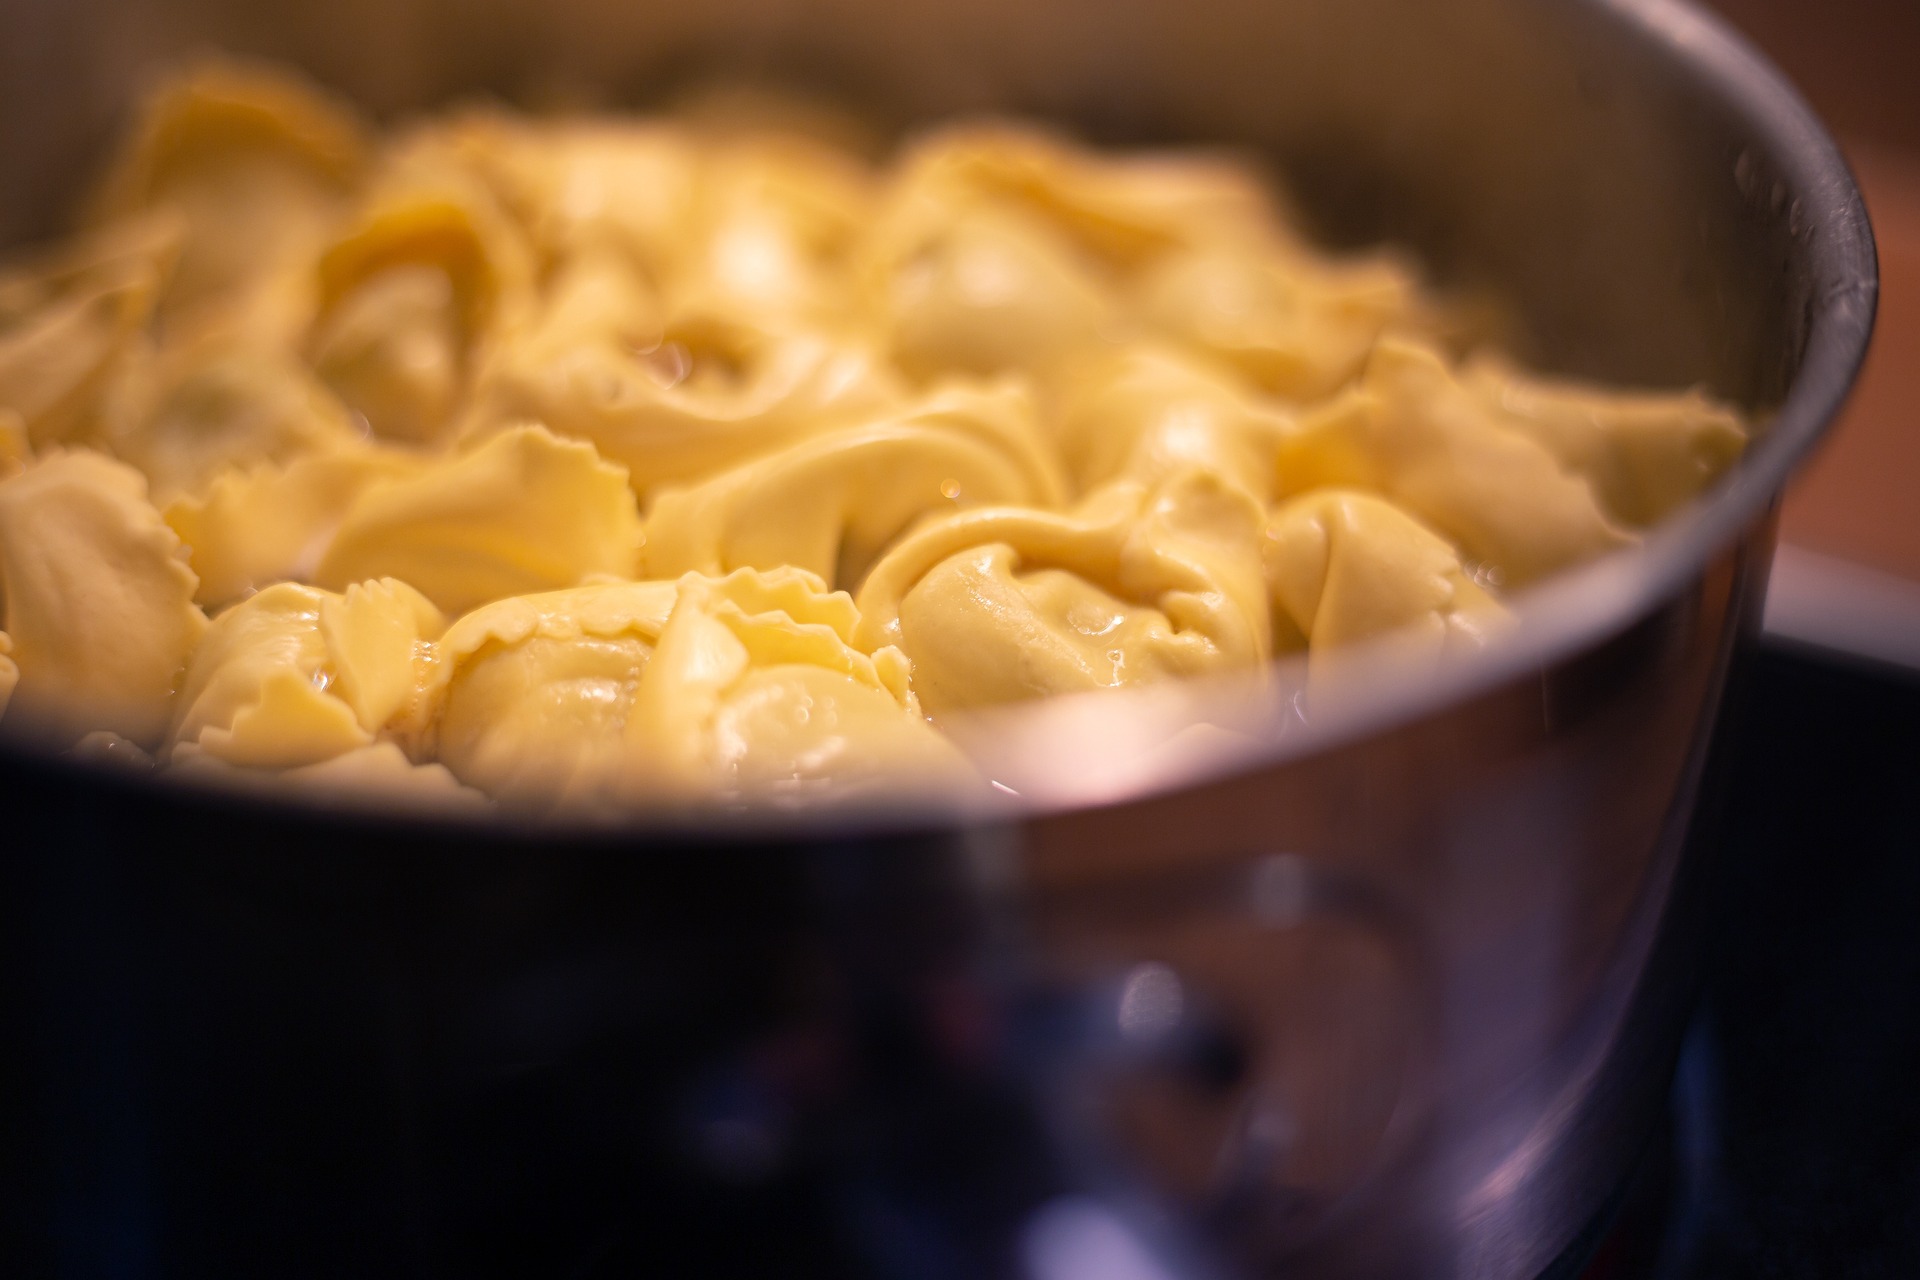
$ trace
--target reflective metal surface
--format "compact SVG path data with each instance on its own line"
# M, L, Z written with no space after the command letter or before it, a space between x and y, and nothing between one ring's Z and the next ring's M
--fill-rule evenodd
M897 125L981 107L1052 115L1103 141L1229 140L1270 154L1328 237L1409 240L1450 280L1498 289L1530 318L1534 358L1552 368L1664 385L1701 381L1770 415L1766 435L1712 497L1646 543L1535 591L1509 644L1434 677L1384 671L1346 706L1306 718L1231 690L1047 708L1028 716L1029 795L997 812L756 831L563 834L439 827L176 793L4 749L6 1013L21 1034L20 1247L52 1274L261 1274L298 1255L317 1273L469 1274L487 1263L550 1274L623 1274L698 1258L708 1274L1037 1275L1115 1243L1101 1205L1131 1205L1153 1265L1257 1274L1528 1277L1552 1262L1603 1207L1642 1142L1672 1059L1708 884L1686 851L1724 683L1758 615L1774 497L1844 395L1869 334L1875 291L1871 236L1845 166L1793 95L1717 25L1669 0L895 2L724 0L694 6L374 0L284 4L87 2L0 7L0 226L10 241L51 228L144 75L207 44L292 59L382 111L485 88L526 100L648 101L717 70L827 88ZM1198 717L1227 731L1197 740L1174 731Z

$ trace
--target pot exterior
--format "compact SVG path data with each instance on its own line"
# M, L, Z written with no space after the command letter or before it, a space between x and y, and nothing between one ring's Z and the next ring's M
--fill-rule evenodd
M1535 1276L1570 1245L1623 1180L1652 1134L1691 997L1694 948L1705 922L1718 771L1709 748L1727 680L1756 624L1773 535L1762 527L1669 603L1603 643L1464 704L1305 760L1122 807L1062 815L1031 830L1025 847L1034 949L1045 970L1075 984L1169 970L1215 1034L1237 1046L1233 1082L1157 1062L1084 1074L1087 1127L1260 1272L1320 1275Z
M1163 1253L1194 1239L1232 1273L1533 1276L1600 1214L1653 1123L1689 996L1691 950L1712 904L1699 831L1712 820L1714 718L1756 618L1773 535L1766 505L1829 418L1864 347L1873 301L1870 241L1852 187L1819 131L1715 29L1669 0L1276 0L1018 0L626 5L597 0L337 0L263 7L233 0L0 4L0 238L53 231L145 75L206 46L291 60L384 112L489 88L526 101L649 101L722 70L851 95L886 128L987 108L1053 116L1104 142L1231 141L1273 158L1314 224L1340 241L1407 240L1450 282L1496 289L1529 317L1530 358L1574 374L1711 389L1778 416L1747 462L1676 534L1622 559L1637 586L1600 621L1472 690L1316 752L1116 803L985 829L746 841L659 834L550 837L309 812L133 785L0 745L0 1014L8 1027L4 1245L26 1275L597 1274L1047 1275L1046 1209L1101 1196L1174 1207Z

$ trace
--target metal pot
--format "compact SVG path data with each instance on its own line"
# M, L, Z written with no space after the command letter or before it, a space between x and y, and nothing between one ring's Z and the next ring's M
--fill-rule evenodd
M290 59L384 112L429 105L470 89L643 101L716 70L832 89L890 127L987 107L1063 119L1100 141L1234 141L1272 156L1316 226L1336 241L1406 240L1448 280L1495 288L1520 308L1545 367L1643 384L1703 383L1762 412L1766 430L1731 477L1640 546L1532 591L1510 640L1438 675L1382 666L1361 697L1303 718L1285 698L1216 687L1036 707L1005 733L1026 794L997 809L595 832L454 826L176 790L0 743L0 859L9 1140L6 1245L22 1275L601 1274L1055 1275L1221 1269L1229 1274L1530 1276L1577 1251L1650 1133L1689 998L1691 944L1712 908L1700 829L1713 818L1710 734L1765 583L1775 499L1846 393L1870 334L1877 278L1867 217L1842 159L1789 87L1732 34L1678 0L1279 0L711 3L671 8L584 0L343 0L264 7L227 0L6 5L0 63L0 232L10 241L51 230L145 74L206 45Z

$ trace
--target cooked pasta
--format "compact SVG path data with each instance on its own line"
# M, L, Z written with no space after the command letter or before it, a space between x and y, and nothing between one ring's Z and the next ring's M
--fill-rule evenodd
M1028 124L964 124L920 136L882 162L810 117L743 109L539 118L466 108L381 134L344 103L283 72L222 61L189 69L152 96L73 236L0 274L0 730L42 735L83 758L341 802L604 815L663 805L772 806L903 797L984 780L940 725L990 705L1233 671L1264 681L1274 657L1303 652L1317 692L1343 647L1387 636L1415 657L1498 643L1515 589L1636 540L1714 482L1747 443L1742 417L1700 392L1615 391L1521 372L1398 253L1336 256L1310 246L1252 164L1215 152L1100 153Z

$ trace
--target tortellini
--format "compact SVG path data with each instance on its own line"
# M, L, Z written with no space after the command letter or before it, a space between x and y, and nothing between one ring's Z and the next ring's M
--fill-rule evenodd
M125 412L107 442L116 455L140 468L149 478L158 502L200 492L230 468L286 462L305 455L332 453L355 446L361 439L344 410L292 353L274 346L221 336L196 342L152 362L128 399L139 403Z
M457 613L504 596L573 585L594 574L633 574L643 539L640 520L623 468L602 461L590 444L555 437L541 426L522 426L493 437L467 452L414 475L371 483L347 509L313 576L320 584L337 588L368 577L393 576L412 583L445 610Z
M137 471L94 452L52 452L0 485L0 597L18 676L7 717L72 742L92 729L107 729L140 744L152 744L164 730L177 677L199 644L207 620L193 601L197 580L182 556L179 541L147 499L145 480Z
M39 449L65 443L99 444L111 425L115 397L146 351L145 329L175 253L177 235L171 225L142 220L93 235L48 261L0 275L0 408L16 416L26 443Z
M1492 357L1471 367L1466 384L1510 425L1533 437L1565 467L1586 479L1609 516L1636 528L1654 524L1699 494L1740 456L1747 439L1740 417L1697 390L1678 396L1611 392L1601 388L1526 378Z
M1745 448L1747 423L1706 394L1612 390L1523 373L1494 350L1480 309L1435 293L1396 251L1335 258L1307 243L1254 163L1224 151L1098 152L1014 122L960 124L911 139L890 159L856 123L751 93L709 93L652 117L468 107L375 135L350 108L300 80L248 64L206 62L154 93L73 238L0 270L0 733L38 734L79 762L341 805L616 818L644 808L910 804L987 785L993 706L1219 674L1292 696L1267 664L1292 654L1315 708L1367 651L1428 664L1499 641L1533 581L1636 540L1709 487Z
M1388 339L1376 347L1360 385L1309 416L1282 442L1277 467L1281 492L1291 494L1331 485L1377 489L1450 538L1505 585L1520 586L1554 570L1632 543L1636 537L1607 516L1590 484L1482 396L1461 385L1436 352L1405 342Z
M1316 654L1392 632L1430 648L1458 645L1478 646L1508 617L1507 611L1467 574L1458 553L1447 541L1390 503L1367 493L1333 489L1316 491L1280 505L1265 531L1265 564L1275 606L1276 632L1308 645Z
M314 764L372 745L382 730L419 712L429 667L423 643L437 639L446 624L437 610L413 588L391 579L353 585L340 595L289 582L272 586L215 617L188 670L176 702L170 737L174 759L203 752L231 764L278 770Z
M1275 407L1261 403L1236 381L1173 349L1145 343L1082 369L1059 409L1055 426L1068 472L1084 492L1121 476L1145 482L1185 467L1199 467L1238 484L1263 502L1272 498L1276 455L1291 419Z
M796 801L930 784L965 775L966 764L917 712L905 658L895 649L856 647L853 602L802 570L787 568L764 574L746 569L719 579L690 574L676 582L613 583L502 601L460 619L440 644L438 754L459 778L506 801L543 807L569 804L589 811L647 800L672 803L733 796Z
M688 310L667 319L655 294L630 270L604 258L578 261L556 281L543 318L489 372L469 436L530 419L593 443L604 456L627 467L633 486L644 499L662 484L698 479L802 436L859 420L901 398L900 380L865 345L822 331L720 311Z
M866 644L897 644L914 663L914 688L931 711L1256 666L1271 654L1269 614L1259 546L1262 509L1245 492L1204 470L1177 472L1152 487L1123 481L1099 491L1069 513L993 507L945 517L903 538L873 570L860 592L861 637Z
M1014 504L1052 508L1062 500L1062 483L1048 443L1040 435L1028 397L1018 384L988 389L959 385L934 393L912 409L869 425L821 435L762 456L689 488L664 490L653 503L645 563L650 576L672 577L691 570L719 575L736 568L798 566L842 587L855 587L880 551L923 516L967 506Z
M96 202L95 218L104 221L143 211L160 211L175 217L185 233L178 264L168 277L161 304L169 327L208 325L285 325L297 318L304 293L294 279L301 263L328 235L368 163L368 140L355 113L309 85L262 68L235 63L209 63L162 87L148 102L143 120L109 173Z
M484 188L460 171L407 165L372 197L349 231L327 249L318 262L319 303L308 347L315 370L377 436L431 443L452 425L495 331L512 329L530 309L534 266L528 246Z
M253 591L279 581L312 580L340 525L361 495L377 482L419 475L429 465L426 459L389 449L363 447L303 456L283 466L233 467L218 475L203 494L178 497L164 509L164 517L185 544L199 581L197 599L205 606L236 601Z

